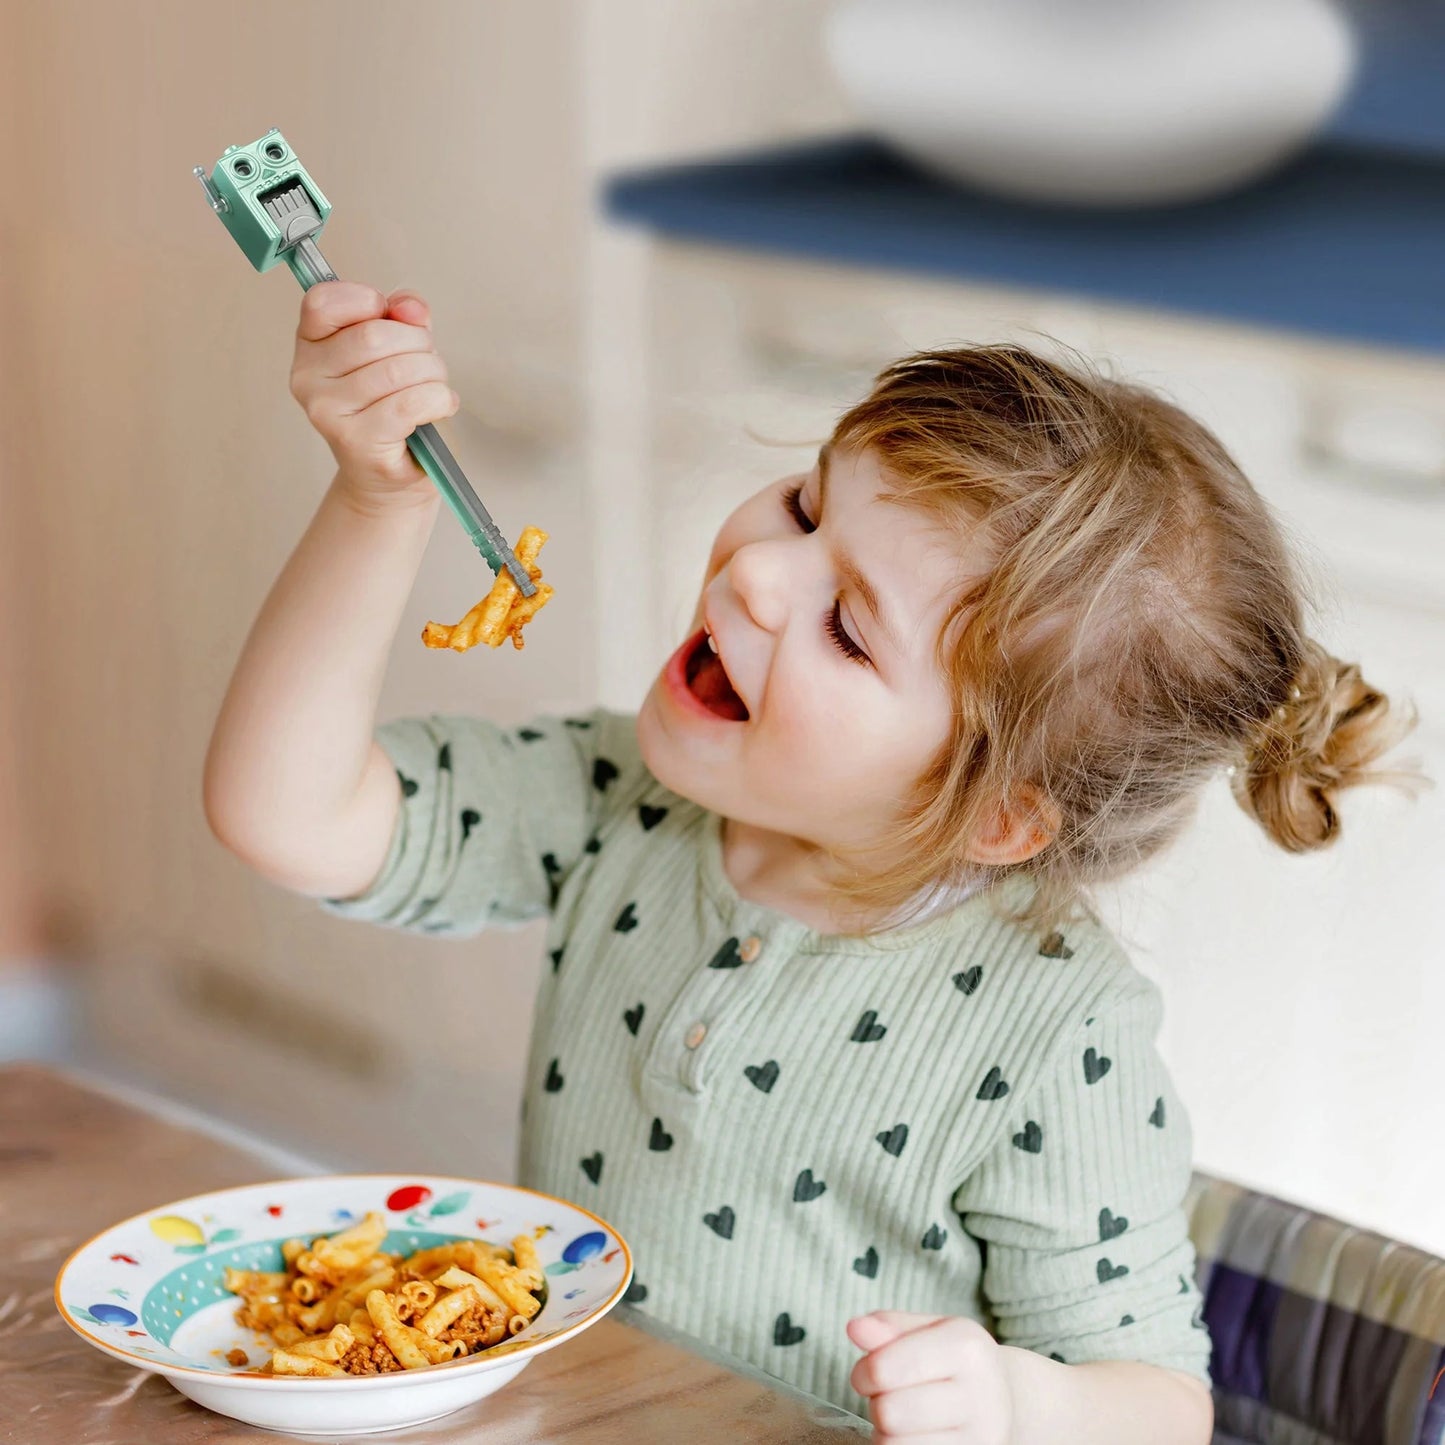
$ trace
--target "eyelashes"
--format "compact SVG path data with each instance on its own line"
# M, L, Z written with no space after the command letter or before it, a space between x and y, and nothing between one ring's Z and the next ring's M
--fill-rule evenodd
M824 626L838 649L847 657L866 666L871 665L871 661L863 650L849 635L844 628L841 619L841 600L835 600L831 611L825 615Z
M804 533L811 533L816 530L816 524L811 521L801 507L800 499L804 484L800 483L787 489L783 494L782 502L785 510Z
M824 615L823 626L834 645L846 658L865 666L871 666L871 660L866 653L847 632L842 622L841 599L836 599L830 611ZM800 500L804 485L800 483L785 490L782 496L782 506L803 533L813 533L816 529L816 523L809 519L803 509Z

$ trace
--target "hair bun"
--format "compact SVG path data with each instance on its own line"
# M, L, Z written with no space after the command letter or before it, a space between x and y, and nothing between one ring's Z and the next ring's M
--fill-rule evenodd
M1266 718L1247 747L1244 766L1234 771L1234 792L1239 802L1282 847L1297 853L1325 847L1337 837L1341 825L1334 802L1340 790L1363 783L1390 780L1370 767L1414 725L1414 718L1391 708L1388 698L1364 681L1356 664L1340 662L1310 640L1288 699Z

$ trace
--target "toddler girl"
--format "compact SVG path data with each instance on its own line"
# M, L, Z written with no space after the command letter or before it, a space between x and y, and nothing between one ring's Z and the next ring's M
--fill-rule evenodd
M878 1438L997 1445L1204 1445L1211 1433L1208 1336L1182 1204L1192 1167L1189 1122L1155 1049L1161 998L1084 903L1087 884L1120 876L1178 834L1205 780L1226 769L1240 803L1281 846L1297 851L1329 844L1341 827L1335 800L1403 730L1385 698L1306 637L1290 565L1268 510L1210 432L1145 390L1071 372L1014 345L927 352L896 362L837 424L811 471L771 484L737 509L718 531L692 627L633 718L599 710L506 729L469 715L373 721L386 658L440 503L403 439L458 409L420 297L331 281L304 295L290 388L336 456L338 473L253 627L217 722L204 779L208 819L220 840L262 873L342 916L450 937L551 917L526 1079L519 1182L582 1204L617 1226L636 1254L630 1302L793 1384L872 1419Z

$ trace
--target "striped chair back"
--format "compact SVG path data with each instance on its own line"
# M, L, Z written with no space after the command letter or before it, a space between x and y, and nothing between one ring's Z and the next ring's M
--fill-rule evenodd
M1185 1204L1198 1257L1197 1279L1205 1298L1204 1317L1211 1334L1216 1426L1213 1445L1441 1445L1445 1440L1445 1260L1302 1207L1196 1171Z

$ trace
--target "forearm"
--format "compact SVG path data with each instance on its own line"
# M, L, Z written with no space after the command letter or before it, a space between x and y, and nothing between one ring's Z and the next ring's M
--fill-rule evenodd
M1011 1445L1208 1445L1213 1431L1213 1401L1202 1382L1153 1365L1123 1361L1062 1364L1029 1350L1004 1345L1002 1353L1013 1402Z
M327 834L353 805L369 773L376 709L389 653L438 511L439 500L432 489L378 511L352 501L338 475L267 597L245 644L215 724L206 763L204 790L207 815L216 834L233 849L256 858L288 859L288 851Z

